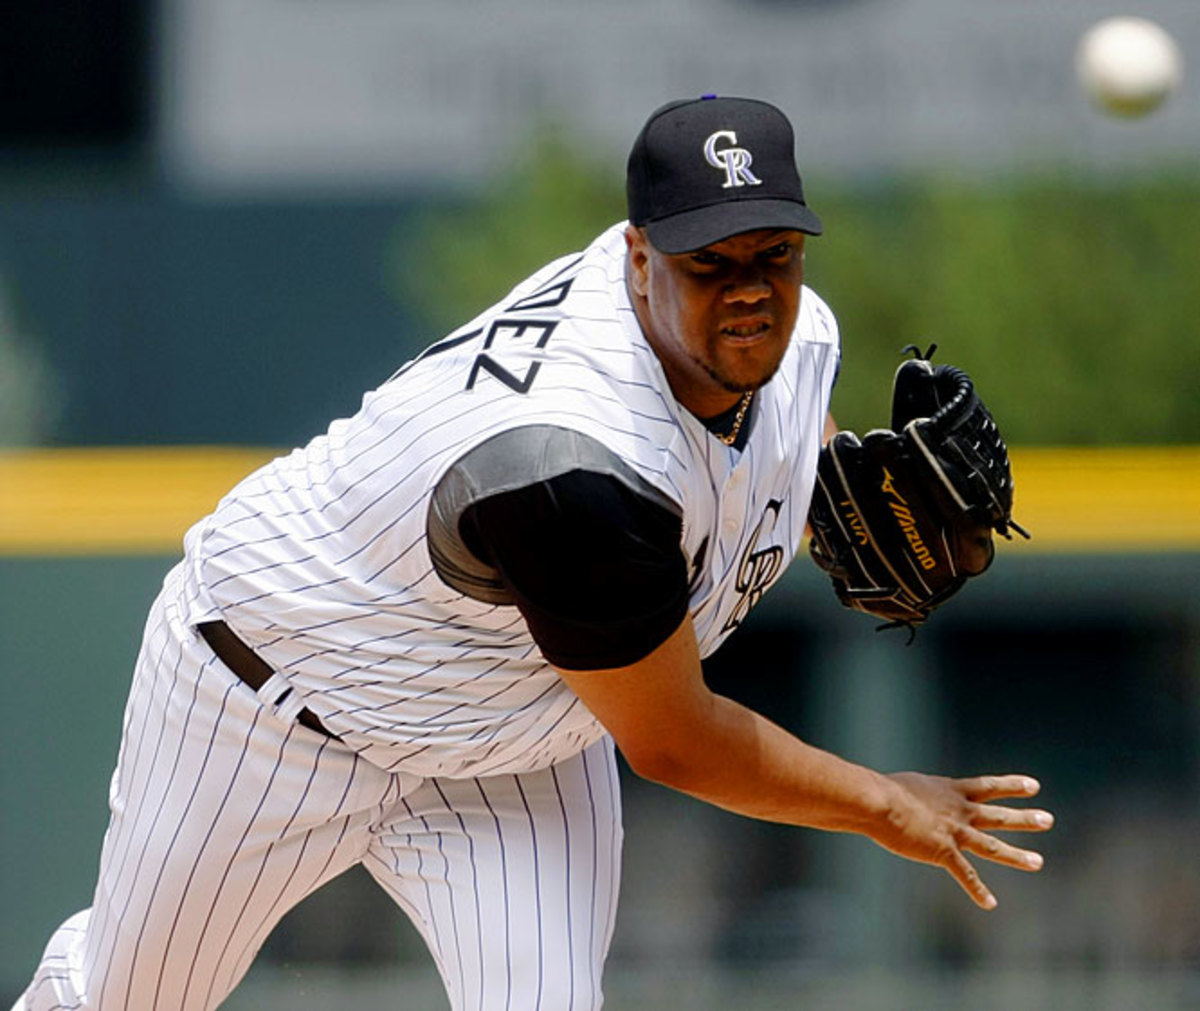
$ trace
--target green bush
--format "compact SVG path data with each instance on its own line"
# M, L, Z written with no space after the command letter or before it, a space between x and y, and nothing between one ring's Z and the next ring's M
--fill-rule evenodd
M935 341L942 347L936 359L957 363L973 374L1011 442L1077 444L1200 442L1200 327L1200 287L1195 280L1200 257L1200 181L1195 178L1095 186L1064 179L1020 180L984 187L926 179L874 193L844 192L824 194L819 205L829 231L809 246L808 281L829 300L841 322L844 372L833 402L840 424L859 429L886 423L888 377L902 345Z
M1100 184L1067 177L1013 179L972 184L935 178L911 179L882 186L837 187L815 178L807 187L828 231L808 244L808 282L830 303L841 324L844 362L833 406L840 425L860 431L887 423L890 378L905 343L939 343L936 358L969 370L1013 444L1200 443L1200 287L1195 277L1200 259L1200 178L1195 175ZM449 330L492 302L538 265L581 246L624 213L622 186L551 131L527 147L530 159L475 199L432 207L406 228L395 267L403 298L424 314L437 333Z
M503 296L510 288L548 261L583 247L603 229L626 216L623 189L613 181L611 172L600 170L559 133L549 127L520 149L527 154L508 175L495 179L474 199L430 205L416 220L406 222L395 243L392 275L396 280L398 298L416 310L430 323L435 337L459 326Z

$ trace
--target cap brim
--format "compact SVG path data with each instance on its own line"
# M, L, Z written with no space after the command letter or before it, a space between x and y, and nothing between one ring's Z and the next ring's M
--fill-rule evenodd
M750 199L723 202L687 211L665 218L648 222L645 227L651 243L662 252L670 254L690 252L745 232L761 229L781 229L796 230L813 235L821 235L824 227L817 215L805 205L791 200L771 199Z

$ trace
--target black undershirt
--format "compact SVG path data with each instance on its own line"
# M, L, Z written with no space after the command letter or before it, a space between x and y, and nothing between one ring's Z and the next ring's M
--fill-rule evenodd
M479 500L464 512L458 528L465 544L479 558L496 569L525 619L535 640L549 661L564 669L585 670L626 666L648 655L676 629L686 614L688 602L686 562L681 548L681 519L666 508L633 492L614 476L578 470Z
M688 609L688 570L681 544L682 520L660 503L637 493L613 476L587 470L576 470L477 500L463 512L458 529L464 543L476 557L497 570L545 657L557 666L568 670L593 670L627 666L647 656L677 629ZM717 435L730 431L740 404L703 423ZM738 435L742 444L750 427L747 416Z

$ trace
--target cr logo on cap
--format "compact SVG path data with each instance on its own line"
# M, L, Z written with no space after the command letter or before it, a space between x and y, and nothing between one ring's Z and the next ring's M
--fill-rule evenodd
M750 170L752 157L749 151L740 147L726 147L717 151L717 143L725 139L732 144L737 145L737 136L732 130L720 130L707 137L704 147L704 155L709 164L724 171L726 179L721 188L734 188L746 185L754 186L761 185L761 181Z

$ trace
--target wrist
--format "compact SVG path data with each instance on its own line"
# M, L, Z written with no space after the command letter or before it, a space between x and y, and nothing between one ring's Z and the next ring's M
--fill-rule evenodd
M863 826L860 832L876 841L893 835L906 819L907 806L903 787L890 775L874 772L872 785L864 795Z

